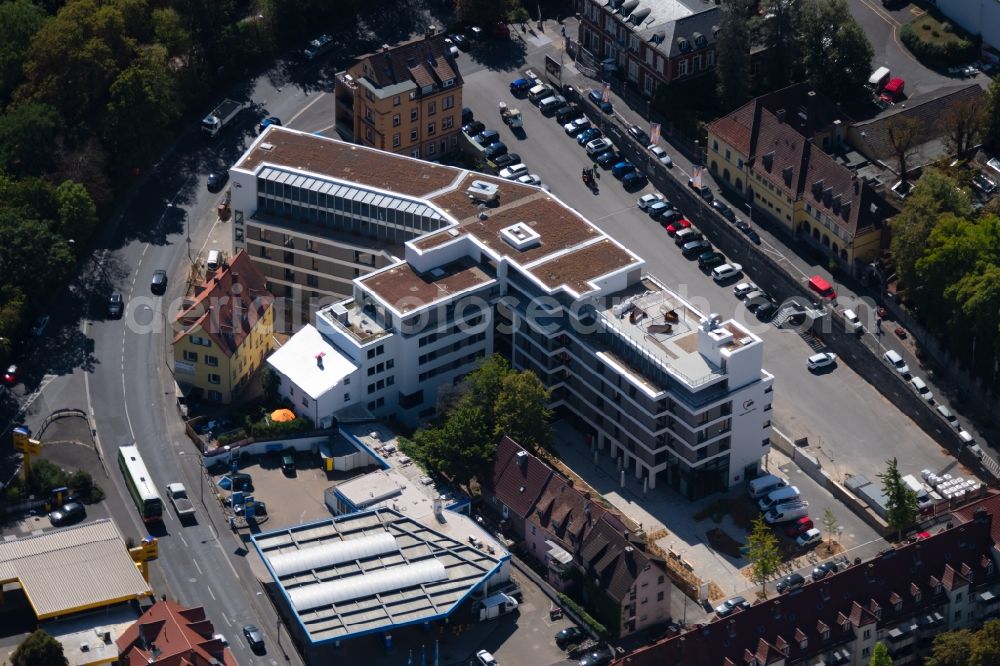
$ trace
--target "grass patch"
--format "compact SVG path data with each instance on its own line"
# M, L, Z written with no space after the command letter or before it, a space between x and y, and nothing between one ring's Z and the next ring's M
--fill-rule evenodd
M922 62L931 66L942 67L969 63L977 59L979 52L979 38L968 35L955 27L936 12L928 12L915 18L901 29L900 38L904 45Z

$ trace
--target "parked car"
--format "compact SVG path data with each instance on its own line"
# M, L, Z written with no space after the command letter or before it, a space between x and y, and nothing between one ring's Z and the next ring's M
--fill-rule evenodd
M206 186L209 192L216 192L222 189L222 188L228 180L229 176L228 171L219 171L217 172L213 171L208 174Z
M499 666L497 661L493 655L486 650L479 650L476 654L476 658L479 666Z
M580 117L570 121L563 125L563 128L566 134L570 136L575 136L582 132L590 127L590 120L584 117Z
M961 430L961 426L956 416L944 405L938 405L936 409L940 416L946 420L950 426L957 430Z
M710 243L704 239L690 242L682 246L682 255L686 258L690 259L701 255L706 252L711 252L713 248L711 243Z
M594 127L590 127L579 134L576 138L578 145L584 146L593 140L598 139L603 135L600 129Z
M736 216L728 205L718 200L713 200L711 203L712 207L721 215L730 222L737 222Z
M469 40L463 35L459 33L453 33L448 36L452 43L461 49L467 51L471 46Z
M672 159L663 148L651 143L647 148L663 166L672 167L673 165Z
M721 265L725 263L726 259L722 253L714 251L708 251L701 253L698 257L698 264L701 269L713 268Z
M786 536L794 538L815 527L813 521L809 516L805 516L798 519L786 527Z
M665 197L658 193L648 193L641 196L637 201L637 205L640 210L647 210L650 205L659 202L665 202Z
M725 617L733 613L736 609L745 610L750 608L751 604L743 596L735 596L735 597L728 599L715 608L715 612L718 617Z
M308 61L314 60L332 48L334 44L332 36L324 34L309 42L304 51L304 55Z
M614 149L614 147L610 140L604 137L600 137L589 141L586 145L586 150L587 154L593 157Z
M484 150L484 156L488 159L493 159L508 152L507 146L503 143L498 141L488 145Z
M612 172L615 177L621 179L628 173L634 173L636 169L632 163L626 160L624 160L619 162L612 167Z
M837 358L835 353L829 352L821 352L808 357L807 362L807 366L809 370L814 371L827 367L832 366L836 363Z
M933 394L922 378L918 377L912 377L909 382L912 387L916 392L926 403L933 403Z
M646 186L648 182L647 178L643 175L634 171L625 174L622 180L623 187L629 192L636 191Z
M626 132L644 146L648 146L650 143L650 138L647 133L636 125L631 125Z
M883 355L883 359L899 374L905 377L909 375L910 371L908 366L898 352L894 350L887 350Z
M714 268L712 272L712 278L718 283L734 278L740 275L743 267L737 263L725 263Z
M153 274L150 287L152 293L156 295L161 295L165 293L167 282L167 275L165 270L161 269L156 269Z
M620 156L612 149L598 155L595 160L598 165L605 169L610 168L621 160Z
M539 175L535 174L526 174L517 178L516 181L521 184L537 186L541 186L542 182Z
M264 642L263 633L254 624L247 624L242 627L243 634L252 650L257 651L264 649Z
M714 200L714 196L709 186L705 185L696 186L693 179L688 179L688 186L698 194L701 198L707 202L710 202Z
M484 124L480 121L474 120L463 125L462 130L464 133L474 138L486 129Z
M681 229L690 227L690 223L679 210L675 209L660 216L660 221L667 229L668 233L672 234L675 233ZM675 225L675 228L671 232L669 225Z
M839 567L835 562L831 561L820 564L814 568L811 574L811 578L813 582L821 580L829 575L839 571Z
M522 96L527 94L527 93L534 85L533 81L523 78L518 78L510 83L510 92L516 96Z
M503 169L499 172L500 177L509 180L513 180L528 173L528 166L522 163L518 163L507 167Z
M515 153L505 153L505 154L497 156L492 162L497 169L502 169L522 162L522 161L519 155Z
M18 380L19 372L19 367L15 364L10 364L6 370L3 378L5 384L9 386L13 386Z
M564 649L571 645L581 642L586 638L586 634L578 627L574 625L563 629L555 634L555 643L559 648Z
M481 131L475 138L476 142L483 146L488 146L491 144L499 141L499 134L497 130L490 129Z
M798 573L792 573L777 583L776 588L779 593L783 593L795 590L803 586L806 580Z
M605 666L611 662L614 656L612 652L606 648L602 648L602 649L590 652L583 657L578 662L579 666Z
M741 300L748 294L757 290L757 286L752 282L743 282L734 286L733 290L734 296Z
M756 314L759 321L769 321L776 313L778 309L778 305L772 301L768 301L757 307Z
M800 549L804 550L812 548L819 544L822 540L822 535L819 529L813 528L808 530L796 538L796 546Z
M82 520L86 515L86 511L83 505L78 502L70 502L47 514L52 526L58 526L71 524Z
M117 291L113 291L109 297L107 309L108 316L116 319L122 316L123 312L123 295Z
M656 219L665 212L672 210L670 204L664 201L657 201L647 207L647 212L651 218Z
M603 96L603 91L598 89L592 89L588 94L589 99L603 112L607 114L611 113L613 109L612 103L609 101L604 101Z

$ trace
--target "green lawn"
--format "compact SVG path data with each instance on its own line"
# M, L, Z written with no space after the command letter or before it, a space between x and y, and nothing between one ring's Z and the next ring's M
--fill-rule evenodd
M911 24L917 36L924 42L941 46L951 43L958 45L962 42L962 37L956 34L950 23L939 20L929 13L927 13L913 20Z

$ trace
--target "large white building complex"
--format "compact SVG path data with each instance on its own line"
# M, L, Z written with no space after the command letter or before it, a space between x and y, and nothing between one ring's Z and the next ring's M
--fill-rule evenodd
M268 360L282 377L282 391L300 411L322 425L331 425L342 411L363 409L376 417L393 416L412 424L433 413L439 398L490 354L502 353L516 369L532 369L552 392L554 408L573 415L575 423L589 433L591 445L615 458L651 488L662 482L693 499L727 488L753 474L768 446L773 377L762 368L763 341L737 322L700 312L643 271L644 261L543 189L277 127L269 127L231 169L236 249L248 244L248 232L264 220L282 233L253 239L263 249L249 254L261 262L292 245L295 265L330 239L365 236L400 245L402 257L352 279L352 296L316 309L313 324L301 329Z

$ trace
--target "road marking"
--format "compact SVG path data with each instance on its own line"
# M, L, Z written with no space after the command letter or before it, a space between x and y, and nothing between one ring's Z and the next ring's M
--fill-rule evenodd
M200 567L196 559L192 558L192 562L200 575L203 575L203 572ZM185 544L185 547L187 547L187 544Z
M232 622L229 619L224 610L221 614L227 626L232 626Z
M211 586L207 586L206 590L207 589L213 601L217 601L217 600L212 590Z
M292 123L305 112L313 105L328 93L323 92L318 94L315 99L314 99L296 113L287 123L289 125Z

